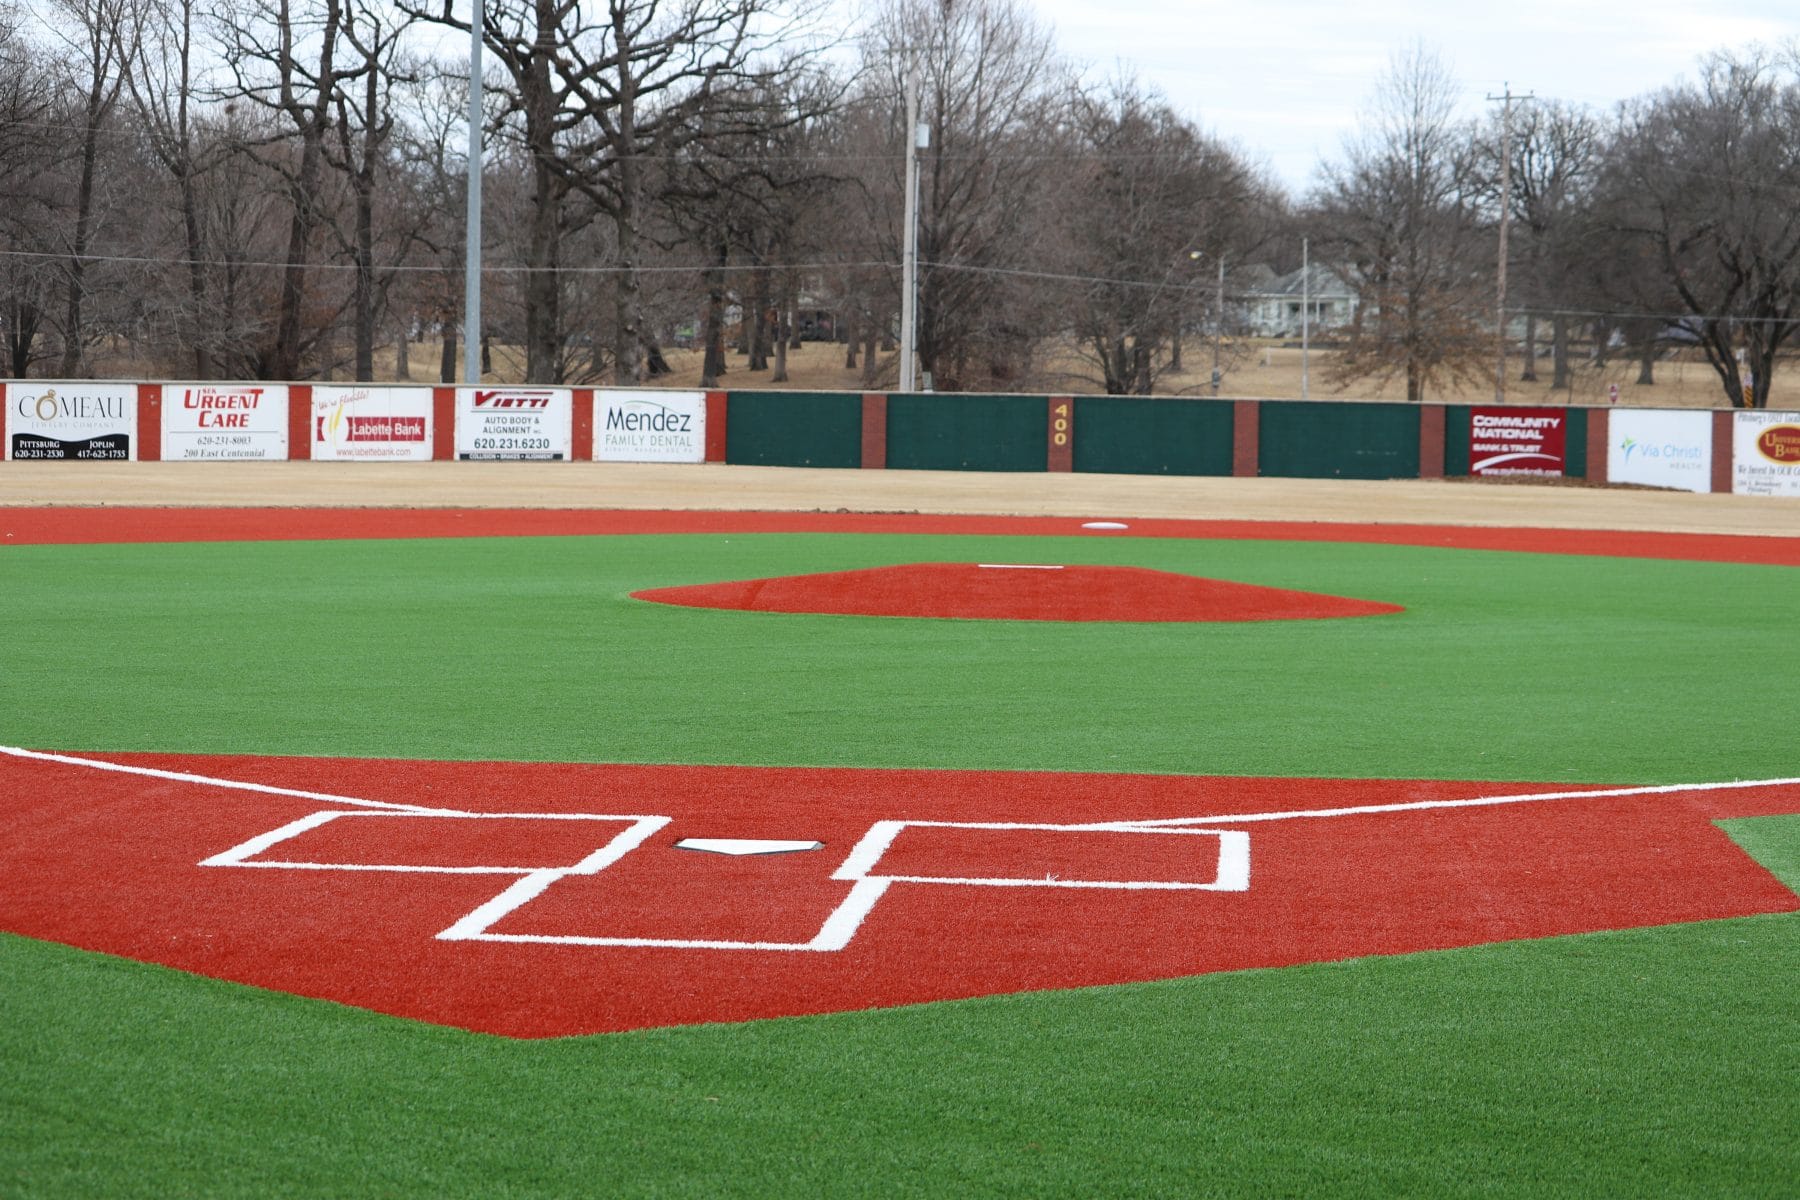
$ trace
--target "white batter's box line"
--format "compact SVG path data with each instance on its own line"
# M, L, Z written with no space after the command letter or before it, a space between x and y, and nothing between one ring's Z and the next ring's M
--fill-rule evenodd
M1007 822L961 822L926 820L889 820L876 822L850 852L831 878L842 881L877 879L900 883L993 887L1030 887L1140 891L1246 891L1250 881L1250 838L1244 831L1143 826L1127 822L1064 824ZM1173 881L1085 880L1018 876L966 877L877 874L875 867L906 828L968 829L972 830L1139 834L1151 836L1210 836L1218 839L1217 866L1213 880L1207 882Z
M454 813L439 811L405 811L328 810L312 813L201 861L198 866L298 870L314 870L448 874L498 874L527 876L550 870L559 875L596 874L672 821L669 817L614 814L524 813ZM370 819L401 819L593 821L627 825L625 829L575 864L555 867L523 866L446 866L442 865L342 863L258 858L275 846L340 819Z

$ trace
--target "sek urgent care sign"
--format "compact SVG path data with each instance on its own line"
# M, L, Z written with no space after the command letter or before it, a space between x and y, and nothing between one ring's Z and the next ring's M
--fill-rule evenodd
M594 456L597 461L698 463L705 462L706 405L704 392L656 392L601 390L595 392Z
M241 384L165 384L162 408L162 457L167 460L285 460L288 456L288 390L285 385Z
M359 386L315 386L312 390L312 458L319 460L430 461L433 395L430 388Z
M571 459L573 402L570 389L541 387L463 387L456 390L455 429L455 453L460 460L541 460L564 461Z

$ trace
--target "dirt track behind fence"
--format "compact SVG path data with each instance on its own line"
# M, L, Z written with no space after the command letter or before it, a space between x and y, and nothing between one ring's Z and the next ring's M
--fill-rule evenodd
M1405 480L1375 482L1302 479L830 470L711 465L562 463L118 463L0 463L0 505L465 507L917 512L1440 524L1800 536L1800 499L1718 495L1568 485Z

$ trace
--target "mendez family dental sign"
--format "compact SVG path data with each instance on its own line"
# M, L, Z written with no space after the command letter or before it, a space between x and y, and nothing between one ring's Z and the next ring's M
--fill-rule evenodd
M595 394L595 459L599 461L699 463L705 461L705 395L701 392L636 392L599 390Z

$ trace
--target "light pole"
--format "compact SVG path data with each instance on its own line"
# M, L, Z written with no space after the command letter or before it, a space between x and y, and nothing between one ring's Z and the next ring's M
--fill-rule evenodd
M918 116L920 81L916 60L909 68L906 86L906 147L903 246L903 283L899 375L899 389L903 394L915 391L915 368L917 308L917 227L918 169L917 154L920 138Z
M465 268L464 337L464 382L471 387L481 381L479 347L481 315L482 198L481 194L483 97L482 65L484 0L472 0L470 27L470 79L469 83Z

